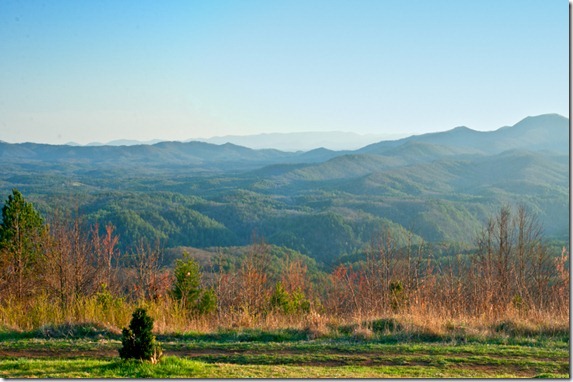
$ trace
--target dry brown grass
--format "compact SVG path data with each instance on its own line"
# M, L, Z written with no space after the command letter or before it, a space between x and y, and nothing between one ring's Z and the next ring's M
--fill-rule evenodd
M129 323L131 312L137 307L144 307L155 320L155 333L162 334L195 332L202 333L211 333L224 330L256 329L266 331L285 329L294 329L306 332L309 339L313 339L345 333L360 340L389 335L399 335L405 338L449 338L455 339L476 338L487 338L495 336L569 335L569 318L564 309L558 312L533 310L525 312L509 307L503 313L474 315L453 315L442 309L433 309L427 305L422 309L410 309L401 313L362 314L358 313L344 316L317 312L313 310L306 314L286 315L275 312L264 314L250 314L247 309L232 309L206 316L192 316L171 299L166 298L155 301L133 302L118 300L104 308L96 297L78 299L75 304L65 311L55 304L51 304L44 295L31 302L21 302L9 300L0 305L0 329L21 331L40 330L49 333L73 332L74 325L95 330L103 330L116 334Z

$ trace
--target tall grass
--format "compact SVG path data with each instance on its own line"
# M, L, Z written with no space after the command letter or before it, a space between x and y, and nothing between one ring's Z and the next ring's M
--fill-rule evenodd
M143 306L154 319L156 333L210 332L233 329L252 329L273 330L289 328L303 331L313 338L349 331L362 338L397 333L407 336L472 336L506 334L515 335L563 333L569 326L569 255L565 247L560 257L552 258L533 225L521 209L513 220L509 210L503 208L498 218L491 220L482 234L475 254L439 262L422 246L398 248L390 235L372 246L363 263L354 266L342 264L316 283L312 283L301 260L286 261L277 274L273 274L268 248L262 243L252 245L234 272L221 267L211 274L211 286L217 301L216 312L200 315L172 297L174 279L170 271L159 266L159 248L141 245L128 265L111 261L120 255L114 250L113 229L108 225L105 238L100 237L96 229L84 238L77 222L71 226L54 224L46 239L47 252L28 282L36 287L24 298L16 299L9 283L0 292L0 328L27 331L74 325L92 325L116 333L127 325L135 308Z
M118 336L122 327L128 325L133 309L144 306L155 321L154 331L158 334L212 333L229 331L258 330L269 332L285 330L294 330L309 339L350 335L358 340L388 337L401 339L446 340L465 341L476 339L550 336L569 337L569 315L556 315L551 312L534 311L525 316L509 308L503 315L490 316L448 315L439 310L432 311L411 309L400 313L378 314L330 315L313 311L304 314L288 315L276 312L256 316L244 311L230 311L224 314L215 314L204 316L193 316L182 310L178 304L169 298L152 301L129 302L120 298L110 306L103 306L102 301L95 296L80 298L66 311L56 304L50 304L45 296L39 296L33 304L13 301L0 305L0 325L4 330L19 331L37 331L46 336L76 336L80 327L81 334L100 333Z

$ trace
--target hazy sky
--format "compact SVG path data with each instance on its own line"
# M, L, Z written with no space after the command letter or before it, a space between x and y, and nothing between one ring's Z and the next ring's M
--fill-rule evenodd
M347 131L383 134L445 130L461 125L483 131L514 124L526 116L553 112L568 116L569 52L568 0L299 0L200 0L21 1L0 0L0 140L56 143L106 141L120 138L146 140L157 138L175 140L218 135L302 131Z

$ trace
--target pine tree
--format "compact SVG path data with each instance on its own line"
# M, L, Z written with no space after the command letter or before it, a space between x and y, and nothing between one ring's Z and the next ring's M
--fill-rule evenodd
M213 312L216 308L216 295L212 289L204 290L201 286L201 273L199 264L194 259L190 257L188 253L184 253L183 259L178 259L175 264L174 273L175 278L173 288L171 292L174 299L180 302L183 308L194 314L207 314Z
M150 361L155 364L162 355L162 351L161 347L152 333L154 319L147 315L146 309L138 308L132 313L132 319L128 328L123 328L122 333L122 343L123 347L119 350L119 354L122 359L134 359Z
M176 300L180 301L184 308L190 308L195 305L201 294L201 275L199 265L195 260L190 257L188 253L184 253L183 259L177 259L175 264L174 273L175 279L172 291L172 295Z
M31 203L27 202L18 190L14 189L2 209L2 222L0 226L0 279L2 286L11 294L20 299L31 293L39 277L35 277L34 267L38 264L40 256L40 239L44 231L44 222L40 214L36 211Z

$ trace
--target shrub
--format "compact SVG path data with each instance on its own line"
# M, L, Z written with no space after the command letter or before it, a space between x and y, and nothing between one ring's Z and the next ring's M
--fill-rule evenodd
M371 321L369 326L370 326L372 331L376 334L382 334L391 333L403 330L402 325L398 321L393 318L383 318Z
M401 281L393 281L390 283L391 305L392 311L395 313L399 312L403 308L406 303L407 298L405 292L403 285Z
M275 287L275 289L270 299L270 304L272 309L276 309L281 311L284 313L290 313L289 296L280 282L278 282Z
M123 328L122 333L122 343L123 347L119 350L119 354L122 359L134 359L151 361L151 363L156 363L162 355L162 350L154 335L152 334L153 324L153 318L147 315L146 309L138 308L133 312L129 328Z
M204 290L195 308L196 312L199 314L207 314L211 313L215 311L217 307L217 297L215 292L211 287L210 289Z
M285 314L291 314L308 313L310 310L310 303L302 291L298 290L298 289L289 294L280 281L276 285L270 300L271 309L275 309Z

